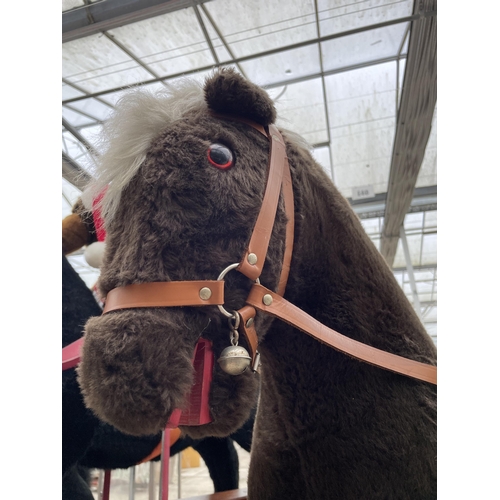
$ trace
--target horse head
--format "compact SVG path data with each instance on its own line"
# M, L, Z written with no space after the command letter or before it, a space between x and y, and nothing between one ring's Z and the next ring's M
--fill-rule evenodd
M231 70L218 70L201 86L195 82L187 81L159 95L135 91L123 98L115 114L106 125L106 151L102 157L97 183L86 192L87 204L106 186L101 208L106 230L106 249L98 285L103 298L113 289L133 284L216 279L221 271L242 259L261 206L266 184L270 144L267 139L245 120L266 127L277 119L274 105L267 93ZM117 310L90 320L86 325L79 379L86 404L103 420L125 432L138 435L156 433L164 428L174 409L183 407L193 381L192 353L200 336L212 342L216 358L230 343L230 325L217 306L185 307L157 307ZM227 435L245 422L255 404L258 388L258 376L249 369L237 376L227 374L216 363L210 396L211 424L185 430L193 437ZM260 281L270 288L277 289L283 264L287 218L281 197ZM228 273L224 281L225 311L235 311L243 305L253 281L241 273ZM262 338L272 322L272 318L256 316L256 329Z

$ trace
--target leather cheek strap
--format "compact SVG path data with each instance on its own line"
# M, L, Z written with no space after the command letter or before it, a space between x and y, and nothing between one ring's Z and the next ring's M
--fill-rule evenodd
M251 352L250 353L252 360L253 364L255 364L257 354L258 342L258 337L254 326L254 322L256 314L255 308L247 305L237 311L240 316L240 324L238 329L239 333L243 335L247 342Z
M277 293L282 296L284 295L290 270L294 239L294 228L295 224L294 217L294 200L292 182L289 164L287 158L285 158L284 165L282 186L285 204L285 210L287 218L286 234L285 243L285 247L282 268L278 286Z
M282 186L284 196L287 219L285 249L281 275L279 280L278 291L280 295L284 294L289 272L293 246L294 220L294 201L290 170L283 138L275 125L269 125L269 139L271 148L267 182L260 212L254 227L248 247L237 269L243 274L252 280L256 280L261 274L265 261L275 220L280 193ZM252 263L249 259L250 253L256 257L256 262Z
M211 116L220 119L245 123L266 137L270 142L270 150L267 179L262 205L247 249L241 260L238 269L242 274L255 281L261 274L265 261L275 219L281 187L283 191L287 219L285 248L281 273L277 291L280 295L284 294L288 278L293 250L294 230L294 202L292 182L284 140L276 125L272 124L267 126L267 130L261 125L251 120L237 116L217 113L210 111ZM252 252L258 260L253 264L249 262L248 257Z

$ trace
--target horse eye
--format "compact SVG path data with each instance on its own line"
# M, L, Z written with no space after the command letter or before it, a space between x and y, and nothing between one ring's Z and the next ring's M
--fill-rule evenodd
M216 167L220 169L227 169L231 167L234 163L233 159L233 155L231 151L226 147L220 144L216 143L210 146L207 152L207 156L210 163Z

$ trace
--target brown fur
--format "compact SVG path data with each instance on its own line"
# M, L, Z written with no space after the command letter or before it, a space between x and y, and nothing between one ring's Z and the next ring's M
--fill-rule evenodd
M249 476L249 499L379 499L412 500L436 498L436 388L348 358L284 323L258 314L256 324L262 357L261 395L256 423ZM144 163L123 193L116 214L107 227L107 247L99 286L104 294L116 286L151 281L213 279L228 265L241 260L262 200L269 148L265 138L244 124L216 119L201 109L170 125L154 140ZM436 349L392 274L347 203L306 150L284 133L294 186L296 223L294 252L286 298L318 320L352 338L416 360L436 363ZM199 335L213 341L216 357L228 344L228 328L216 307L194 308L184 307L116 311L88 323L79 377L86 402L100 417L128 433L151 433L161 429L173 408L181 404L191 380L190 354ZM257 381L251 372L233 378L215 367L210 400L214 423L184 430L194 436L227 434L244 422L254 401ZM254 118L248 110L255 108L262 124L272 103L265 93L231 71L222 71L207 81L205 92L209 106L216 111ZM281 266L286 219L281 202L261 282L275 290ZM226 276L226 309L242 307L251 282L235 271ZM230 170L220 172L207 162L206 150L216 141L232 149L237 162ZM218 95L224 89L230 89L231 98Z
M252 120L262 125L268 125L274 123L276 119L276 111L273 103L264 90L240 78L235 78L234 70L222 68L219 72L215 73L212 77L208 78L204 89L206 102L211 110L220 113L232 114Z
M97 241L92 215L86 211L81 201L79 199L72 208L72 213L64 218L62 222L62 251L63 255L69 254L85 246Z

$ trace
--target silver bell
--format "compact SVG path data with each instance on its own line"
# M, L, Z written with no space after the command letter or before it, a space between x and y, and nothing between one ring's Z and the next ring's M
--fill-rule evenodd
M250 366L251 358L247 350L240 346L231 345L223 350L218 360L222 370L231 375L238 375L243 373Z

